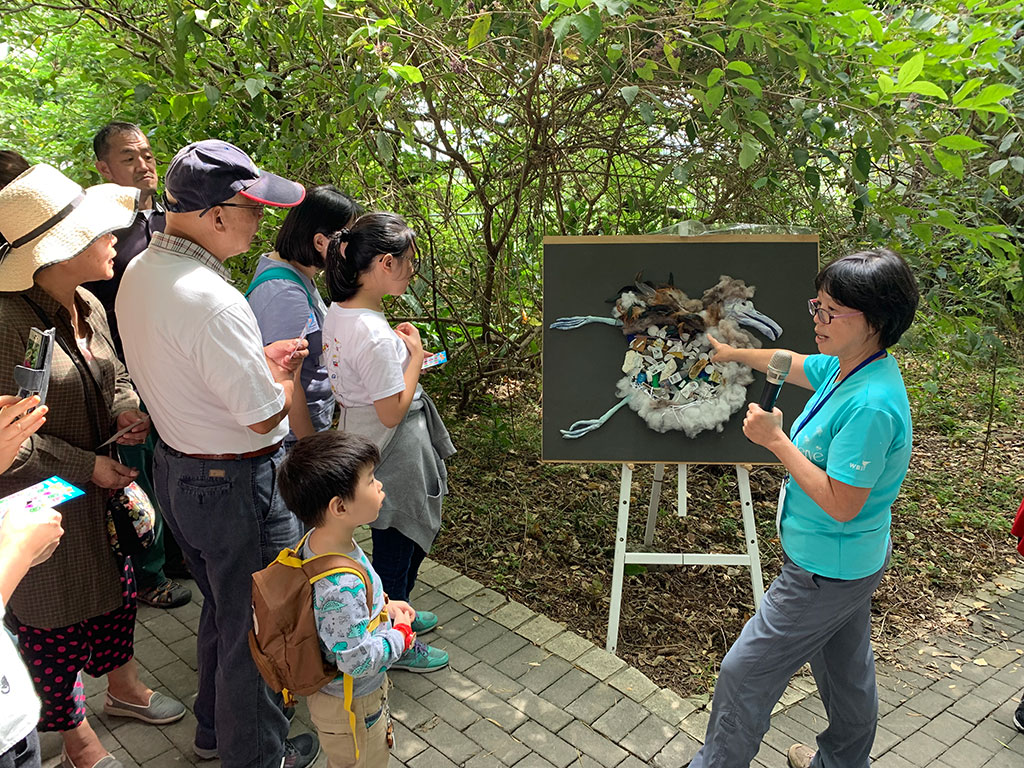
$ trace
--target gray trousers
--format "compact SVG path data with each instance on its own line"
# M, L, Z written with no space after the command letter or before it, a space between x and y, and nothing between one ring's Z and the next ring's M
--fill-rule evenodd
M760 609L745 625L740 636L724 658L714 692L711 714L704 745L690 763L690 768L741 768L749 765L770 725L770 714L794 674L809 660L830 725L817 737L817 751L811 768L867 768L875 735L878 707L873 650L870 641L870 601L889 559L875 575L848 581L815 576L786 559L781 573L768 590Z

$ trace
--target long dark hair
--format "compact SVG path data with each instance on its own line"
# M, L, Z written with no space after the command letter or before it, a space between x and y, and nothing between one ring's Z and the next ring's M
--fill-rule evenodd
M324 268L326 262L314 245L313 239L316 234L328 235L344 227L360 213L359 205L350 197L330 184L316 186L309 189L303 202L289 211L278 233L275 243L275 250L285 260L305 266Z
M362 215L349 230L341 229L331 236L326 262L326 279L331 302L342 302L355 296L360 286L360 276L372 267L374 259L384 254L400 257L411 248L415 251L415 233L397 213L375 212ZM340 247L346 243L346 247L343 254Z

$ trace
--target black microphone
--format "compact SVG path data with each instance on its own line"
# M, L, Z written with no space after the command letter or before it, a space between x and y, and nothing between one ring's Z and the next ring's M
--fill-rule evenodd
M766 381L758 404L765 411L772 412L783 384L790 371L792 362L792 353L780 349L773 354L768 364L766 372Z

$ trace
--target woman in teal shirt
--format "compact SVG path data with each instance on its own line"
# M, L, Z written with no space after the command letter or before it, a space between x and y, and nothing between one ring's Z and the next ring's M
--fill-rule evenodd
M891 508L908 469L912 444L911 416L905 387L896 361L886 352L911 324L920 298L914 277L904 261L891 251L881 249L848 255L827 265L814 280L817 296L809 301L819 355L795 354L787 381L815 392L786 435L778 408L769 414L752 402L742 425L745 436L773 452L789 471L780 495L779 529L784 555L783 571L770 587L761 606L722 661L704 745L689 768L736 768L749 765L770 725L770 714L793 674L809 661L830 722L817 739L817 749L795 743L787 753L790 768L867 768L879 711L870 630L870 601L889 559ZM740 349L712 340L715 361L737 361L764 372L775 349Z

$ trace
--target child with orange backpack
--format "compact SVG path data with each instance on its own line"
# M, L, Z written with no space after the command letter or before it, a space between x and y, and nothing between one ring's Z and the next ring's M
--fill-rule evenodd
M387 699L387 671L416 640L410 625L416 614L406 601L389 601L368 559L352 538L355 529L376 519L385 495L373 472L380 456L376 444L359 435L330 430L303 438L290 451L277 472L280 492L289 509L311 530L294 550L285 550L277 560L282 563L290 557L310 576L313 613L323 661L336 677L306 699L330 768L385 768L393 738ZM254 639L262 634L257 621ZM319 560L327 564L326 570L316 566Z

